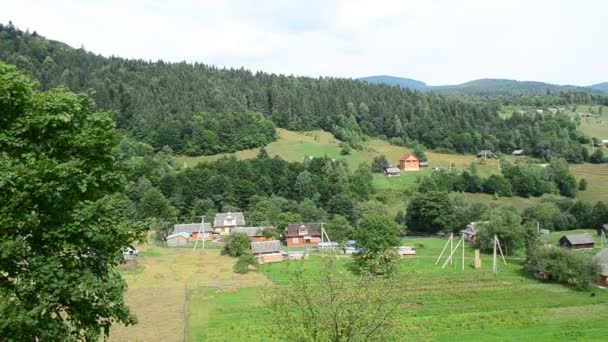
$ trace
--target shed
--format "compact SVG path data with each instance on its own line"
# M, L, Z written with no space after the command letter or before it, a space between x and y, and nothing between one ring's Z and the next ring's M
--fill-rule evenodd
M292 247L316 246L321 240L321 233L320 224L312 223L297 223L295 224L289 224L287 228L285 236L286 238L287 246Z
M273 240L271 241L255 242L251 242L251 248L252 252L256 257L259 263L262 264L267 263L280 262L284 260L284 257L280 250L280 242L277 240Z
M416 255L416 250L414 247L408 246L400 246L396 248L398 254L401 256Z
M608 223L600 225L600 226L598 230L598 235L602 235L603 232L607 237L608 239Z
M464 234L465 241L472 242L477 242L478 226L480 224L489 223L489 221L479 221L477 222L472 222L465 227L465 229L460 231L460 234Z
M522 149L517 149L512 152L512 155L517 156L524 156L526 155L526 151Z
M477 157L477 158L481 158L486 159L496 158L496 156L492 151L488 150L482 150L478 152Z
M322 250L329 250L336 249L339 247L339 243L335 242L319 242L317 245L318 249Z
M182 233L177 233L169 235L166 238L166 242L168 247L180 247L187 246L190 235L191 234L184 232L180 232Z
M561 247L573 249L593 249L595 242L592 237L588 234L576 234L574 235L566 235L560 238L559 243Z
M400 161L399 167L401 170L406 171L418 171L420 167L419 163L420 163L419 159L413 154L407 153L400 158L399 163Z
M272 253L280 252L280 241L276 240L270 240L272 241L267 241L259 242L255 241L250 244L252 252L255 255L259 254Z
M181 233L184 232L189 234L189 241L196 241L198 233L201 229L201 223L188 223L186 224L175 224L172 229L171 234ZM213 229L210 223L204 223L204 228L203 228L205 240L213 240Z
M419 165L420 168L427 168L429 165L429 163L427 162L420 162Z
M600 277L599 281L600 285L607 286L608 286L608 248L604 248L591 259L596 262L600 267Z
M400 176L401 171L399 168L395 167L389 167L384 170L384 175L388 177Z
M216 214L214 220L213 225L215 232L221 235L226 235L230 234L230 230L235 227L245 226L245 220L243 212L229 212L227 213L220 213Z

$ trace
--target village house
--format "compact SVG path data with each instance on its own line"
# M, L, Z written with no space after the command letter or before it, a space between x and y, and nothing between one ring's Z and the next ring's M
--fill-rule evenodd
M296 247L317 246L320 241L321 243L321 232L319 224L311 223L299 223L295 224L289 224L287 228L285 236L286 238L286 242L288 247Z
M183 232L179 233L171 234L166 237L166 241L167 247L183 247L188 245L189 237L190 239L190 234L189 234L185 232Z
M401 170L406 171L418 171L420 167L420 162L418 158L414 155L409 153L406 153L400 158L399 163L400 161L399 167Z
M482 150L478 152L477 157L477 158L481 158L486 159L496 158L496 154L489 150Z
M187 224L175 224L172 229L171 234L182 233L189 233L189 241L197 241L199 231L201 231L201 223L189 223ZM203 239L208 241L213 239L214 232L212 227L210 223L204 223L204 226L202 230Z
M600 267L600 278L598 282L600 285L604 286L608 286L608 248L604 248L592 258L593 261L597 263Z
M257 259L260 264L266 263L279 262L283 261L284 259L283 255L280 250L280 242L277 240L270 241L255 241L250 243L252 253Z
M245 226L245 221L244 216L242 212L237 212L233 213L230 212L226 213L220 213L216 214L213 225L215 233L222 235L229 235L232 228Z
M525 156L526 154L525 150L521 149L517 149L519 150L514 150L512 153L513 156Z
M485 223L489 223L489 221L479 221L477 222L472 222L465 227L465 229L460 231L460 234L465 236L464 237L465 241L472 242L477 242L477 236L479 231L478 229L478 225L481 224Z
M560 238L559 242L559 246L571 249L590 249L594 248L595 241L593 239L589 234L576 234L574 235L566 235Z
M264 230L268 228L270 229L274 229L274 227L269 226L267 227L236 227L231 230L231 234L241 233L245 233L247 235L254 241L267 241L273 239L272 237L268 238L264 237L263 232Z
M384 175L387 177L396 177L400 176L401 171L399 168L395 167L389 167L384 170Z

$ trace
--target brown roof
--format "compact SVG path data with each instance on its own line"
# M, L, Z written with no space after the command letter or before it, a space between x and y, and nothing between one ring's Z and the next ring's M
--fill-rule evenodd
M414 158L415 160L419 160L418 159L415 155L410 153L407 153L403 155L400 159L400 161L408 160L410 158Z
M305 227L308 231L308 236L321 236L320 231L320 224L312 223L297 223L293 224L289 224L287 228L286 238L287 237L295 237L304 236L299 234L299 232L300 228L304 229Z

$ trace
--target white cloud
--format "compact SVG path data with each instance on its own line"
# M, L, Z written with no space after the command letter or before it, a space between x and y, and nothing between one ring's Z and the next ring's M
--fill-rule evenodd
M23 0L4 4L0 16L0 22L11 20L20 28L34 30L49 38L62 41L76 47L84 45L88 50L106 55L117 55L131 58L198 61L210 64L297 75L355 77L378 74L388 74L419 79L432 84L458 83L477 78L494 77L587 85L608 80L608 69L603 61L608 54L608 45L603 42L606 29L604 16L608 9L608 2L596 0L561 1L539 0L535 1L441 0L400 1L396 0L282 1L143 1L90 1L62 0L48 1Z

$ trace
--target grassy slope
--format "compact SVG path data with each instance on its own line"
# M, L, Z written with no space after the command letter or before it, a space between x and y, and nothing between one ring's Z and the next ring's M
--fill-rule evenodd
M596 289L594 297L588 292L579 292L560 285L539 282L521 273L521 259L509 258L507 266L499 265L500 274L496 276L486 270L491 269L491 255L482 254L482 271L476 271L468 266L472 260L473 249L467 245L465 260L465 272L460 271L460 259L456 259L456 266L443 269L434 262L446 240L435 238L406 239L405 244L417 246L418 256L405 259L401 262L405 302L412 304L404 306L399 314L402 319L401 336L408 340L499 340L522 341L573 339L578 340L601 340L608 332L608 327L603 323L608 317L608 291ZM191 292L189 340L194 341L273 341L281 339L269 337L269 325L280 324L280 318L274 317L266 308L262 298L265 287L223 291L203 289ZM263 271L278 284L289 282L285 272L290 263L263 265ZM305 272L310 279L314 280L322 261L317 255L304 262ZM349 258L343 258L338 262L341 267L348 269L351 262ZM560 232L543 238L552 242L560 237Z
M267 279L258 273L252 273L241 275L232 272L233 258L220 256L219 249L194 250L190 248L165 248L149 245L138 246L140 253L138 269L122 271L123 276L128 283L127 301L139 320L138 325L126 327L117 325L112 328L110 341L183 341L186 312L184 311L187 292L186 288L223 285L229 282L235 286L247 286L267 283Z

